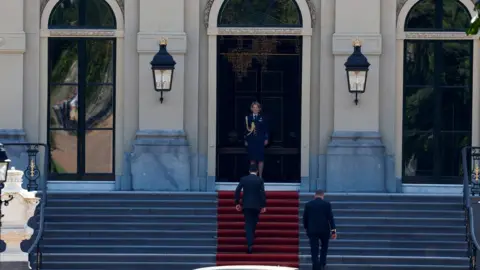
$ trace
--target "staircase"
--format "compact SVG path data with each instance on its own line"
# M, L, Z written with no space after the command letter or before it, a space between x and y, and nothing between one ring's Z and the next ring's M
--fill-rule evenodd
M120 270L129 269L154 270L165 269L186 270L215 265L217 200L216 193L153 193L111 192L86 194L70 193L50 193L46 211L46 226L42 243L43 259L42 269L48 270L59 269L107 270L112 269Z
M366 269L421 270L445 269L452 270L468 269L467 245L465 239L465 226L462 200L460 196L418 196L401 194L331 195L326 194L325 199L331 202L336 220L338 239L330 242L328 265L328 270ZM311 270L308 240L300 223L300 270ZM313 198L313 194L300 194L300 216L302 216L305 202Z

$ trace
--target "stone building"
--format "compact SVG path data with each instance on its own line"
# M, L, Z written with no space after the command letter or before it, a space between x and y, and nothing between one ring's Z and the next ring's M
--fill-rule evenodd
M271 137L266 149L265 174L268 189L311 191L320 188L333 192L459 192L461 169L460 149L466 145L480 143L480 126L474 115L479 116L479 75L480 60L478 36L466 37L464 31L475 12L471 0L243 0L2 0L0 14L0 141L22 140L32 142L49 142L51 146L50 190L126 190L208 191L231 188L248 167L243 141L244 121L252 101L259 101L268 120ZM344 62L353 51L352 41L359 39L363 52L371 64L365 93L360 95L357 106L348 90ZM168 39L168 50L176 61L172 91L164 93L162 102L152 83L151 61L162 38ZM13 163L21 163L20 158L12 154Z

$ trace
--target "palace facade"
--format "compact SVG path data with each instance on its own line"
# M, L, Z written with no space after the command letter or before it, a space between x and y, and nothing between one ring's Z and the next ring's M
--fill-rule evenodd
M268 189L310 191L321 188L331 192L461 192L461 147L480 144L479 107L480 58L478 36L465 36L464 32L475 13L471 0L120 0L4 0L0 9L0 142L22 141L50 143L49 189L54 190L99 191L212 191L216 189L231 189L248 168L243 138L246 116L253 101L259 101L268 120L271 137L266 152L264 176ZM344 62L353 52L353 40L358 40L370 64L365 93L358 95L358 105L348 88ZM150 62L157 51L160 39L168 40L167 49L176 62L171 91L163 93L163 101L154 89ZM21 154L10 146L9 153L15 167L27 166Z

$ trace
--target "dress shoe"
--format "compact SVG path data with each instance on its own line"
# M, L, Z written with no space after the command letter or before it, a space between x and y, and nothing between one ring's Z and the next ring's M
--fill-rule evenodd
M247 250L247 254L252 254L252 246L249 246Z

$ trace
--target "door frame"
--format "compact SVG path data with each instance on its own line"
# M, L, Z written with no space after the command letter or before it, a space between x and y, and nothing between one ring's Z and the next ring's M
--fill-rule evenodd
M310 166L310 97L311 87L311 54L313 26L312 14L316 13L309 0L296 0L303 19L303 28L247 28L249 27L237 28L217 27L217 19L222 5L225 0L215 0L208 3L206 12L208 43L208 143L207 166L207 187L215 186L216 174L217 138L216 130L217 128L217 35L240 35L295 36L302 36L302 68L301 81L302 85L301 94L301 142L300 146L301 166L301 182L308 181Z
M480 48L480 34L468 36L463 32L431 32L427 31L421 32L405 31L405 22L410 10L419 0L407 0L398 12L396 29L396 86L395 97L396 102L395 117L395 175L397 179L403 179L403 110L404 68L405 40L473 40L472 81L472 104L480 103L480 53L478 52ZM480 144L480 122L477 120L480 119L480 106L473 106L472 111L472 145L476 145ZM426 191L426 188L431 189L446 186L442 184L401 184L409 193L417 191L422 192ZM466 0L459 0L469 11L472 18L477 14L474 8L473 2Z
M104 0L111 8L115 16L117 29L49 29L48 26L49 17L54 8L60 0L51 0L46 3L44 8L41 13L39 39L38 43L39 53L38 63L40 67L38 82L39 89L36 93L37 97L30 99L35 103L29 103L35 113L35 117L39 119L36 129L39 133L31 135L34 140L41 141L47 141L47 137L48 129L46 123L48 123L48 89L49 85L48 80L48 41L50 37L63 38L108 38L117 40L115 48L116 53L115 57L116 61L115 66L117 76L115 78L115 128L114 133L115 139L114 146L115 180L104 181L100 179L92 181L81 181L62 179L55 180L49 183L54 189L59 190L91 191L92 190L115 190L117 184L123 171L124 137L123 110L124 112L124 88L123 83L124 63L124 15L120 6L116 0Z

